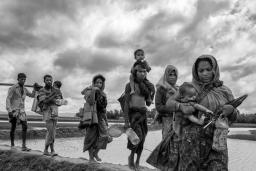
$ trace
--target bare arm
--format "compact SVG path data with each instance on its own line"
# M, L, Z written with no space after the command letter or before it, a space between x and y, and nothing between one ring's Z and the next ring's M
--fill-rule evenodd
M203 125L204 121L204 118L203 117L199 119L193 115L190 115L186 117L190 120L190 121L199 125Z
M33 89L32 93L26 88L25 87L26 95L29 97L34 98L35 96L35 90Z
M123 110L125 122L125 127L129 127L129 117L128 115L129 111L129 107L130 95L131 89L130 84L127 84L125 88L124 99L125 99L124 102L125 100L124 105L124 112Z
M197 109L197 110L207 114L213 114L213 112L207 108L199 104L194 104L195 109Z

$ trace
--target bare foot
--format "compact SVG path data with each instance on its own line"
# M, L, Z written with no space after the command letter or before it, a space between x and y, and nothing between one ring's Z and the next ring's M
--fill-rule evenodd
M102 160L98 155L97 153L94 157L97 161L101 162Z
M135 171L140 171L140 167L138 163L136 163L135 166Z
M50 153L46 150L44 150L43 155L48 156L50 156Z
M89 158L89 162L94 163L96 163L96 160L93 158Z

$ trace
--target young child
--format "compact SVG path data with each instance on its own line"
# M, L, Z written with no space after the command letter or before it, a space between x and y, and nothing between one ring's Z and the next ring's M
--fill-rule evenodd
M63 98L63 97L60 89L62 85L63 84L59 81L54 81L53 86L52 96L54 96L55 104L52 104L50 107L52 111L52 115L55 117L59 116L58 115L58 107L62 105L65 105L66 103L65 99L64 101Z
M147 72L150 72L151 68L145 59L144 51L142 49L138 49L134 52L134 56L136 61L133 65L132 69L131 70L130 80L131 92L130 94L134 94L135 92L135 88L134 77L133 75L135 71L135 67L138 65L143 64L145 67ZM152 88L152 84L149 80L145 79L144 84L149 88L150 92L151 92L149 97L147 97L146 102L149 104L151 104L155 93L155 90L153 86Z
M196 90L192 84L185 82L180 86L179 91L175 101L177 101L184 104L193 106L195 110L194 111L193 113L189 114L185 114L181 112L176 112L174 118L174 125L173 123L175 133L177 134L180 139L182 132L182 127L192 122L199 125L203 125L206 117L203 115L199 118L198 119L196 115L197 115L199 111L205 113L209 114L213 114L214 113L210 110L201 105L196 103L196 100L197 94Z

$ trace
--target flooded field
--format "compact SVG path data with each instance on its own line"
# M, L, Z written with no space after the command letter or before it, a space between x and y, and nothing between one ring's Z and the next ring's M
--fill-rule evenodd
M250 171L255 170L256 166L255 157L256 159L256 142L254 141L240 140L228 139L229 157L229 167L231 171ZM129 151L126 149L126 145L127 141L125 135L123 135L115 140L109 144L107 150L101 150L100 154L104 162L127 165L127 156L129 155ZM56 151L59 155L67 157L78 158L82 157L84 158L88 158L88 153L82 153L83 143L83 138L60 138L56 140ZM150 168L153 168L145 162L151 151L161 140L161 131L151 131L148 135L145 144L145 149L143 152L141 160L141 164ZM44 140L28 140L28 146L33 149L40 150L42 151L44 147ZM251 130L254 128L231 128L230 134L243 131ZM9 144L9 141L4 140L0 140L0 144ZM17 141L16 145L20 146L22 141Z

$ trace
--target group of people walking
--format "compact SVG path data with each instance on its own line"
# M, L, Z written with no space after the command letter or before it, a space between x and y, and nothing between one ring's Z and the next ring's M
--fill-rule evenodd
M11 140L11 147L15 147L14 141L16 125L21 123L22 127L22 151L30 151L31 149L26 146L27 122L27 117L25 111L25 100L26 96L33 97L31 98L36 98L37 104L38 109L34 110L42 115L43 115L43 119L45 123L47 131L45 141L44 155L52 156L56 156L54 148L54 144L56 132L56 128L58 115L58 106L60 106L59 100L63 98L60 88L63 84L59 81L55 81L53 84L53 77L50 75L45 75L43 78L45 86L44 87L40 86L36 83L34 84L34 88L31 93L24 85L26 80L26 75L23 73L19 73L17 77L18 83L13 85L9 88L8 93L6 100L6 108L8 112L9 120L11 124L10 138ZM49 146L51 151L50 153L48 152Z
M220 79L220 73L217 61L212 55L203 55L197 58L192 68L192 82L185 82L181 86L177 85L178 73L178 69L172 65L168 65L159 81L156 85L156 93L154 86L147 78L147 74L151 69L145 59L145 55L143 49L137 49L134 54L136 61L132 67L131 72L130 80L125 87L124 93L119 100L124 113L125 123L124 128L132 128L139 138L139 143L135 145L128 139L127 147L131 152L128 158L128 166L134 170L139 171L140 159L148 130L147 121L147 107L153 104L152 102L155 95L155 106L158 113L156 120L162 124L162 141L153 151L147 160L148 163L164 171L197 171L201 170L214 171L219 171L228 170L228 151L227 147L221 150L212 149L215 128L215 124L210 124L204 127L212 118L214 113L222 107L223 113L222 117L230 124L236 120L238 112L237 109L226 103L234 99L232 92ZM92 80L92 85L84 89L82 93L93 114L90 123L84 127L86 131L83 151L88 151L90 161L102 161L98 154L100 149L106 149L107 145L113 140L108 134L108 121L106 116L107 96L104 92L105 84L105 77L102 75L96 75ZM24 86L26 78L25 74L18 74L18 83L10 88L8 94L6 104L12 126L10 134L11 140L11 145L14 146L14 132L18 119L22 125L22 137L23 141L22 150L26 151L30 150L26 147L26 135L27 125L24 107L25 96L35 97L35 88L31 94ZM56 98L55 88L52 87L52 78L49 74L44 77L45 86L39 90L38 100L46 123L47 133L44 154L48 155L48 147L51 147L51 154L55 156L54 143L57 120L56 110L54 110Z

